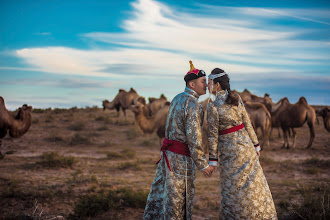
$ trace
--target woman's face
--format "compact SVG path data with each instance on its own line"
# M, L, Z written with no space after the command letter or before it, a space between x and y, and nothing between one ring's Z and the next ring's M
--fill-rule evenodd
M220 84L218 83L214 84L214 81L210 79L209 79L208 83L208 87L209 93L216 94L216 93L218 90L220 86Z

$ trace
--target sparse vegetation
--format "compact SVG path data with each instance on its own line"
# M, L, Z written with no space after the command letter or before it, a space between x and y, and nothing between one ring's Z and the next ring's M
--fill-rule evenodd
M64 168L71 167L76 163L76 159L74 157L70 156L67 157L59 154L60 153L54 152L46 152L41 155L41 160L36 163L43 166L43 167L56 168Z
M126 132L126 134L128 139L130 140L134 139L140 135L140 134L136 128L132 128L130 129Z
M133 150L125 149L120 152L121 153L115 152L108 152L107 154L107 158L110 159L115 159L119 158L117 159L124 158L134 158L136 154L137 153Z
M91 143L88 137L84 137L77 133L75 134L73 134L75 135L71 137L71 141L68 143L71 145L88 144L92 144Z
M81 122L76 122L78 123L75 123L69 126L69 128L70 130L79 131L83 130L85 128L85 124Z
M330 188L329 184L318 184L311 186L302 186L297 190L301 195L301 202L297 204L293 204L293 211L291 215L298 219L321 220L326 220L330 219Z
M142 170L142 168L139 162L140 161L135 161L137 162L125 162L118 165L117 166L116 168L122 170L130 169L137 170Z
M122 188L120 189L114 189L106 191L100 191L97 193L90 194L83 197L76 203L74 209L74 213L69 216L69 219L80 219L88 217L94 217L106 211L115 209L128 207L135 208L142 208L145 206L148 194L148 193L140 191L134 191L130 189L126 188Z

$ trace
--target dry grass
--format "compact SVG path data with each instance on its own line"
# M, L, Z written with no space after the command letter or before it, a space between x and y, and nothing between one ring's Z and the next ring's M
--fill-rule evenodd
M117 111L103 111L95 107L83 109L34 109L32 116L34 123L27 134L17 139L7 138L3 139L2 152L10 152L4 159L0 160L0 216L0 220L21 215L37 218L40 213L42 204L42 219L49 219L59 215L65 218L77 216L88 219L109 219L109 215L116 219L141 219L143 215L144 204L154 178L156 167L156 163L160 157L160 152L157 135L144 136L133 123L134 119L133 113L128 110L126 119L121 115L117 123ZM260 162L270 187L278 213L279 219L294 219L294 211L306 219L322 219L318 213L324 208L328 212L327 202L314 204L309 202L316 201L326 201L327 191L322 188L317 188L318 184L328 184L330 180L329 166L330 154L328 148L329 134L321 124L315 126L316 136L313 145L314 150L305 150L309 137L308 126L297 129L298 136L296 149L285 150L280 148L284 140L277 138L277 130L273 131L273 140L270 147L264 149L261 153ZM218 219L220 196L219 181L219 173L214 173L211 179L205 178L202 173L197 171L193 219ZM96 210L93 217L89 217L94 210L111 200L107 196L109 191L114 192L118 189L128 189L134 187L132 192L144 192L138 206L123 205L114 209ZM113 193L115 199L122 198L123 193ZM38 210L33 214L36 199L39 206ZM67 158L73 157L75 162L71 164ZM48 151L48 155L39 156ZM309 195L313 200L307 200ZM48 164L58 164L53 166ZM300 188L305 187L305 191Z

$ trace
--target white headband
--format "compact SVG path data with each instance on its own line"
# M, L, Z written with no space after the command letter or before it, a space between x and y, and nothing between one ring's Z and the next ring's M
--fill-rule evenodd
M213 79L221 77L227 74L224 72L223 73L215 74L211 74L208 76L211 80L215 80Z

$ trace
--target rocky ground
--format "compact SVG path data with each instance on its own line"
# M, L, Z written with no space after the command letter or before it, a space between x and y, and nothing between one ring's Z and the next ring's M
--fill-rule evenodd
M84 215L88 219L141 219L143 215L143 204L151 185L155 173L156 163L160 157L158 137L154 134L147 136L140 133L135 126L133 113L128 111L127 119L121 118L117 121L115 111L102 111L99 107L80 109L65 109L46 110L36 109L32 114L32 125L29 131L20 139L5 138L0 151L6 155L0 162L0 219L19 219L19 216L28 219L81 219ZM278 137L277 130L273 131L269 148L265 147L261 154L260 161L272 193L280 219L292 219L292 212L303 216L307 208L302 208L308 196L313 201L329 198L330 166L330 134L325 129L321 120L315 127L316 136L311 149L305 149L309 140L309 130L307 125L297 129L298 137L295 149L282 149L283 139ZM198 171L196 183L196 191L194 203L194 219L218 219L218 213L220 196L219 181L219 173L215 173L210 179L206 178ZM325 201L314 206L330 205ZM108 204L105 208L104 203Z

